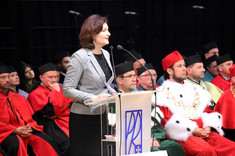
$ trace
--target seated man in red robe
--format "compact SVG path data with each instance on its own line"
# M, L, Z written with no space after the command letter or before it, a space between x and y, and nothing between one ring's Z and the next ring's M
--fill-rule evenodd
M210 82L212 83L222 90L223 91L227 91L225 90L229 89L230 80L230 76L229 67L231 67L233 65L233 61L229 55L230 54L225 54L225 55L217 57L217 61L216 59L218 71L220 73Z
M225 137L231 140L235 141L235 119L233 115L234 115L235 109L235 65L234 65L229 68L230 72L230 78L231 85L230 89L226 90L221 96L216 105L215 110L222 114L223 116L223 126L225 133Z
M30 105L26 99L22 96L16 93L9 91L10 84L9 83L9 77L10 75L7 66L1 64L0 69L0 108L1 106L0 113L0 144L3 149L7 155L12 156L28 156L27 150L29 146L32 147L34 153L39 156L46 156L44 155L57 156L61 154L53 138L50 137L42 133L43 126L40 126L32 119L33 111Z
M164 115L162 123L164 125L165 131L168 137L178 142L183 148L186 156L201 155L208 155L212 156L223 155L235 155L235 142L229 140L223 136L222 123L222 115L217 112L214 112L207 106L211 99L210 93L202 87L198 85L195 85L185 80L186 78L186 70L185 63L183 58L178 51L174 51L165 57L162 61L162 65L165 73L164 74L165 80L161 86L157 88L157 104L160 108Z
M58 83L59 77L59 73L55 64L48 63L39 67L39 72L41 81L41 85L38 86L34 91L29 94L28 99L33 108L35 112L34 117L38 124L43 125L44 127L43 131L48 135L55 138L56 142L58 146L61 150L63 155L68 155L69 153L70 142L69 141L69 118L70 112L69 105L72 100L66 97L62 93L62 87L60 87Z

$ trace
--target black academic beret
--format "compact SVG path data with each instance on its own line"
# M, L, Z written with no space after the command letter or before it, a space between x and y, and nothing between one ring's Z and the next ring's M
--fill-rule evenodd
M51 63L47 63L43 65L38 68L40 76L41 75L42 75L47 72L50 71L59 71L57 66Z
M115 71L117 76L125 74L127 72L134 70L133 67L133 62L129 61L131 62L123 63L120 64L115 66Z
M203 44L202 51L203 55L204 54L208 52L212 49L214 48L218 48L217 44L215 43L217 42L212 41L214 42L210 42L204 45Z
M1 64L0 67L0 74L7 73L9 73L9 70L7 66L3 64Z
M227 52L227 54L217 57L216 62L217 62L217 66L227 61L231 61L232 60L229 54Z
M149 69L155 70L152 64L150 63L149 63L144 66L147 67L145 68L143 66L139 68L137 68L137 72L139 76L140 75L147 70L146 69L146 68L148 69L151 70Z
M187 67L195 63L201 63L202 61L200 55L196 54L197 55L188 56L190 57L185 58L186 67Z
M216 61L218 56L216 55L214 55L206 59L204 65L205 63L206 68L208 65L209 67L211 63L215 61Z

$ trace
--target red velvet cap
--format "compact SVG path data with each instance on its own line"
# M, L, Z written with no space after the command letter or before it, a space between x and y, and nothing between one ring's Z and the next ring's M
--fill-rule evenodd
M231 79L234 75L235 76L235 64L229 68L230 73L230 77Z
M181 60L184 60L180 53L177 51L175 51L169 54L164 58L163 57L162 64L164 72L167 68L169 68L170 67L177 62Z

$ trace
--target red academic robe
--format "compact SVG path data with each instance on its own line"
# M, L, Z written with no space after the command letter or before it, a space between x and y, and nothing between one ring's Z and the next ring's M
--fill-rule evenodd
M55 114L56 118L54 120L55 123L63 130L65 134L69 137L69 120L70 110L69 108L70 102L74 101L64 96L63 97L62 88L61 86L60 92L59 92L55 90L51 90L43 86L39 85L34 91L29 94L28 98L27 98L36 113L39 111L43 110L45 108L49 105L54 108L49 108L50 110L45 111L43 115L52 116L54 116Z
M213 156L222 155L231 156L235 155L235 142L229 140L221 135L223 135L222 126L222 116L218 112L214 112L207 106L211 99L210 94L208 91L197 85L194 85L187 81L184 81L184 83L177 83L173 81L168 80L163 83L161 87L158 87L157 98L157 104L161 110L164 115L162 123L164 127L166 134L172 139L178 142L183 148L186 156L189 155L209 155ZM196 128L208 127L206 126L212 127L212 131L206 139L192 135Z
M22 126L30 125L31 128L40 132L42 132L43 126L41 126L37 125L37 122L32 119L33 111L33 110L27 100L22 96L16 93L15 93L8 91L7 95L1 92L0 93L0 108L1 106L0 113L0 144L19 127ZM29 142L33 148L34 152L38 155L58 155L57 153L48 142L36 135L32 134L26 138L23 138L17 135L19 142L19 146L17 156L27 156L27 145Z
M183 147L186 156L196 155L199 156L209 155L213 156L222 155L231 156L235 155L235 149L234 151L235 146L235 142L231 141L224 137L223 137L217 133L213 132L214 133L210 133L208 138L204 139L195 136L191 136L185 141L180 141L174 140L177 142ZM163 122L162 123L163 125L171 118L172 114L167 107L159 107L162 112L163 112L164 116ZM194 120L193 121L197 124L199 128L202 128L203 127L203 123L201 118ZM210 108L208 106L205 110L205 112L209 113L212 112Z
M211 82L212 83L222 90L222 91L226 92L225 91L229 89L230 85L230 82L222 77L219 73Z
M217 111L222 114L223 118L223 127L226 129L235 129L235 117L234 112L235 114L235 98L231 90L229 89L223 93L215 106L215 111Z

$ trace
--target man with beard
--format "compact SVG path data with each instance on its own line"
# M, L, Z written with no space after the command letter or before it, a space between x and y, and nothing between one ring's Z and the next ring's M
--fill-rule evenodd
M60 87L58 83L59 77L59 73L56 66L51 63L47 63L39 67L39 71L41 83L34 91L29 94L28 99L33 108L35 112L33 116L38 123L44 126L44 132L55 139L58 146L61 150L63 155L69 155L69 149L70 145L69 140L69 118L70 112L69 105L72 100L64 96L62 92L62 87Z
M205 89L210 92L212 98L210 104L209 102L209 107L213 110L215 105L219 99L223 91L221 90L213 84L209 82L205 81L202 80L202 79L204 76L205 70L203 66L203 64L199 55L194 55L189 57L188 57L185 59L186 65L187 80L192 83L195 84L202 86Z
M117 76L116 81L117 84L116 85L114 88L117 92L128 93L133 91L136 87L136 76L135 72L133 68L133 63L131 60L130 62L124 63L119 64L115 66L115 72ZM110 103L109 106L109 111L108 115L109 125L111 125L111 129L115 128L113 127L116 123L116 112L115 103ZM113 131L112 129L111 132Z
M178 51L174 51L165 57L162 61L162 65L165 73L164 74L166 80L161 86L157 88L157 104L160 108L164 115L162 124L164 125L165 131L168 137L178 142L183 148L186 155L210 155L214 156L219 155L235 155L235 143L221 136L223 135L222 124L222 115L216 112L212 112L208 106L211 99L210 93L198 85L194 85L187 81L185 81L186 77L186 70L185 63L183 58Z
M9 91L10 84L9 83L9 79L10 75L7 66L1 64L0 69L0 108L1 106L0 113L0 144L3 149L7 155L12 156L26 156L29 154L27 149L33 149L30 154L35 154L38 156L46 156L44 155L57 156L61 154L53 139L42 132L43 126L39 126L36 121L32 120L33 111L30 105L26 99L22 96L16 93Z
M115 65L115 69L117 77L117 81L120 91L123 92L127 93L128 92L132 92L136 87L136 74L133 68L133 62L126 62L128 63L123 63L116 66Z
M184 152L182 147L179 144L172 140L170 140L167 138L163 128L160 123L163 115L159 108L157 106L156 108L157 114L155 115L153 110L152 117L152 121L156 123L152 125L151 134L152 139L154 136L153 143L152 151L158 151L162 149L165 149L167 152L169 156L184 156ZM148 73L150 72L152 74L153 78L154 84L156 83L157 74L154 68L151 63L148 63L145 68L143 67L137 68L139 86L137 86L136 91L142 91L153 90L153 86L150 74ZM146 67L149 70L149 72L146 70ZM154 109L154 106L152 106L152 109Z
M115 87L113 88L118 92L127 92L125 93L132 92L136 87L136 75L133 68L133 62L129 61L131 62L123 63L120 64L115 66L115 72L117 76L116 81L117 83ZM109 112L111 113L115 113L116 112L115 107L115 103L110 103L109 106L110 108ZM115 124L115 121L114 122Z

